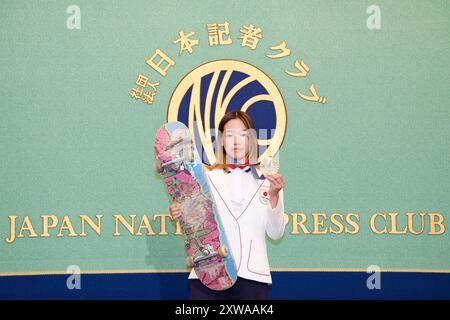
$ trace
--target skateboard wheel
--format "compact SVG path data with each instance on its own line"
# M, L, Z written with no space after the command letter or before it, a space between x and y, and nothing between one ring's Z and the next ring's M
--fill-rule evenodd
M228 254L226 246L223 245L219 247L218 252L221 257L226 257Z
M155 170L157 173L161 173L163 170L163 169L160 162L158 161L156 161L155 164Z
M186 264L190 267L194 267L195 265L194 261L192 256L188 256L186 259Z

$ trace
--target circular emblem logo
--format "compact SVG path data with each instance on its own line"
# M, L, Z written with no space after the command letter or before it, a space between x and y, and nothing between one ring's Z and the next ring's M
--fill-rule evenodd
M236 60L217 60L199 66L187 74L180 82L174 91L170 100L167 113L167 121L181 121L190 129L195 145L200 153L203 163L208 164L215 164L216 138L220 121L226 112L240 110L249 114L255 124L258 141L259 161L276 154L281 146L285 135L287 124L287 115L284 101L280 92L270 77L259 69L247 63Z

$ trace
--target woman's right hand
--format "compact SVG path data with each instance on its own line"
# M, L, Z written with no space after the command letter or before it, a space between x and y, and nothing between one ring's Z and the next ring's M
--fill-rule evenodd
M181 217L183 210L181 204L175 201L169 206L169 208L170 214L172 218L172 219L177 220Z

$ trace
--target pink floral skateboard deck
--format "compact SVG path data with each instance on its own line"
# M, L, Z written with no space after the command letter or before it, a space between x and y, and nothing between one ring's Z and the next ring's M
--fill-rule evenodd
M232 256L228 250L229 246L210 190L203 170L203 166L192 140L189 130L182 122L169 122L162 126L156 134L155 141L156 170L162 175L167 191L172 199L180 203L183 208L183 213L179 220L183 233L185 246L187 253L186 261L189 266L193 267L201 282L209 288L215 290L225 290L234 285L237 275L235 263Z

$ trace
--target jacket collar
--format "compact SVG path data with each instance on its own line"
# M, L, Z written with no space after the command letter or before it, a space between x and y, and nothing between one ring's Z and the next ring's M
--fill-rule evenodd
M252 201L255 194L261 186L263 182L264 177L261 171L251 166L253 173L258 176L257 188L249 188L245 193L244 197L244 201L243 212L233 212L231 204L230 189L234 186L227 184L225 177L227 173L220 169L212 170L209 173L209 177L213 185L213 188L218 192L221 199L230 212L236 220L240 217L248 206L250 201Z

